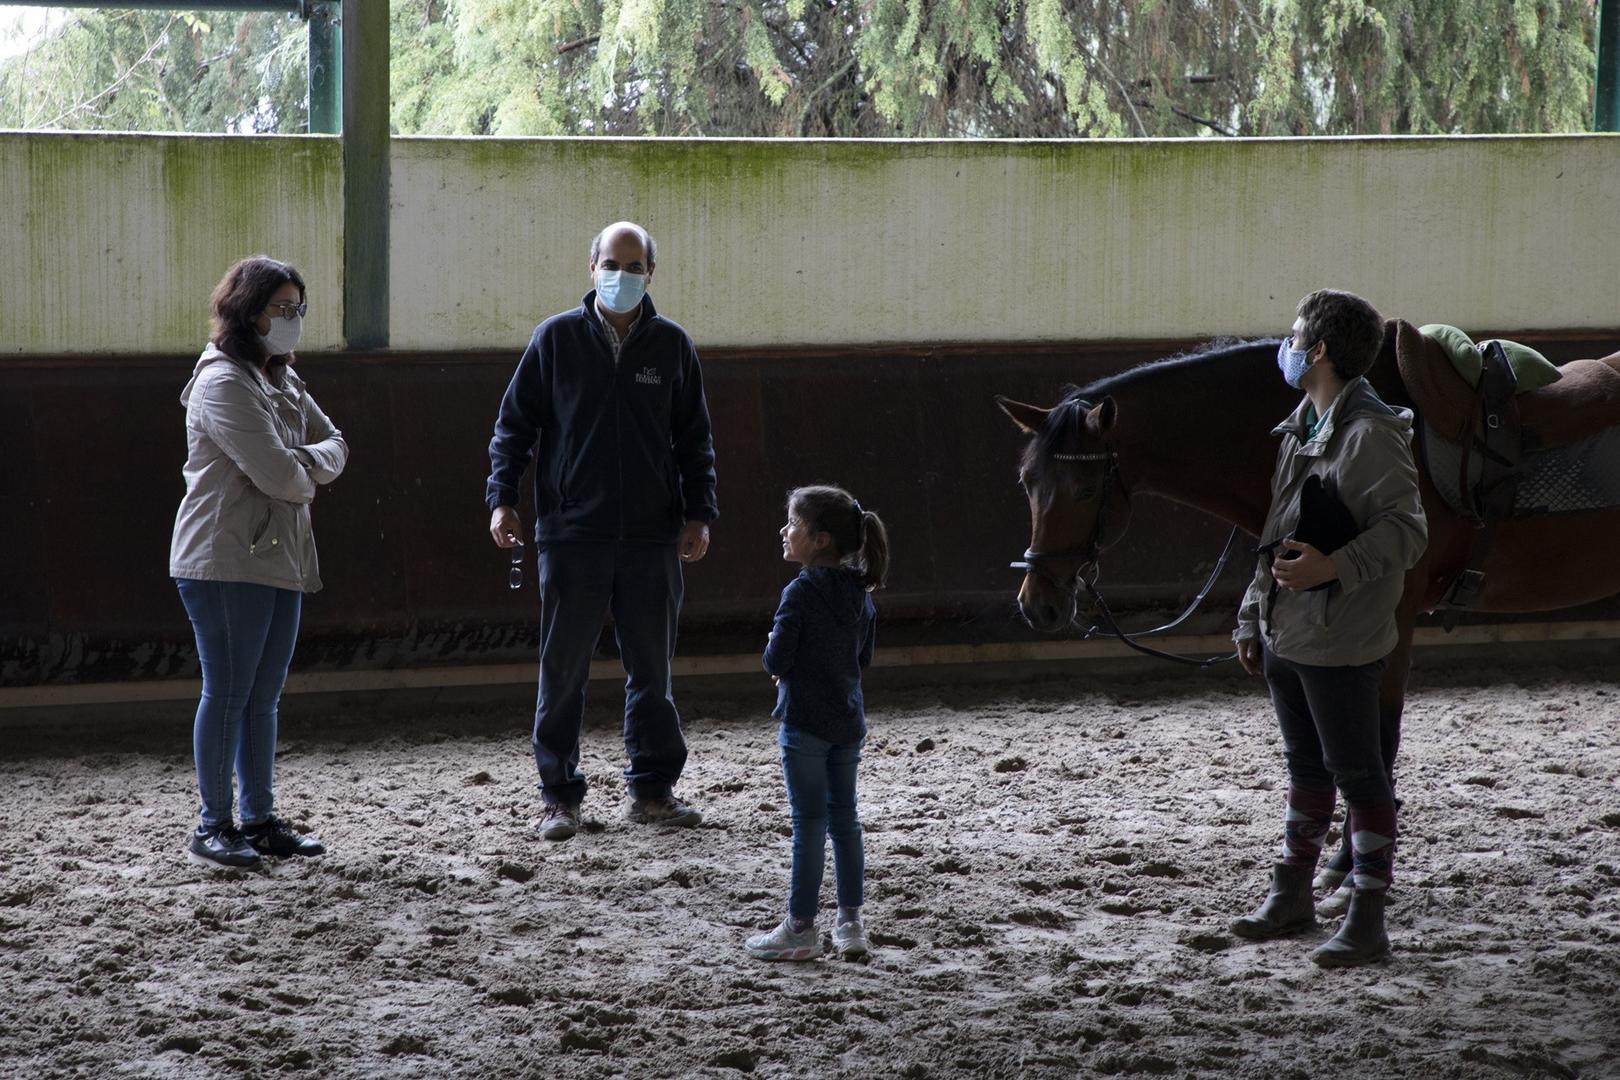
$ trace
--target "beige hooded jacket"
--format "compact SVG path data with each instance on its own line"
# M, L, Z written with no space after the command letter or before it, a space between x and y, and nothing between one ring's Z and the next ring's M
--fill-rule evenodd
M1427 528L1411 446L1413 413L1384 404L1364 377L1349 381L1312 437L1306 423L1309 399L1272 432L1282 440L1272 482L1272 502L1262 534L1262 546L1289 535L1296 526L1304 480L1313 473L1342 502L1362 530L1357 537L1329 555L1338 577L1327 588L1315 591L1278 590L1274 601L1268 602L1273 582L1268 559L1261 557L1239 611L1235 641L1262 636L1268 649L1283 659L1311 666L1350 666L1370 663L1387 655L1397 643L1395 610L1403 591L1405 572L1417 563L1427 544Z
M186 409L187 461L183 471L187 490L178 510L172 538L169 573L172 577L253 583L312 593L322 588L309 508L318 484L329 484L344 470L348 457L347 443L305 389L303 381L290 367L278 366L274 382L261 371L236 363L210 343L179 399Z

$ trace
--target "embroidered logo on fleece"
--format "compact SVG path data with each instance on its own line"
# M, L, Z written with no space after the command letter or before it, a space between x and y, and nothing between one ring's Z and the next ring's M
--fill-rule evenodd
M661 377L655 368L651 367L644 367L634 377L637 383L649 385L661 385L662 381Z

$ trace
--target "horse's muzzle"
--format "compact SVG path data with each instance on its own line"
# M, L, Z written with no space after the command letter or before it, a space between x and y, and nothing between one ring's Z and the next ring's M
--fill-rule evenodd
M1069 627L1075 615L1076 601L1072 578L1068 580L1065 587L1059 587L1049 579L1032 571L1026 574L1018 596L1019 610L1024 619L1032 628L1045 633L1058 633Z

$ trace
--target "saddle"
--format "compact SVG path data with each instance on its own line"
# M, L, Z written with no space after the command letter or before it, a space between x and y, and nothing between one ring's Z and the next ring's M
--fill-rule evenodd
M1394 340L1397 368L1419 416L1419 444L1431 478L1453 508L1473 522L1476 532L1465 569L1453 580L1439 606L1447 631L1455 627L1459 614L1475 602L1484 583L1483 567L1498 522L1539 512L1520 505L1519 490L1531 458L1545 457L1548 450L1599 440L1620 422L1620 353L1598 360L1576 360L1559 368L1557 381L1520 393L1518 380L1500 341L1479 343L1480 375L1474 386L1459 373L1444 345L1404 321L1395 320Z
M1559 378L1552 383L1512 395L1500 412L1501 421L1520 431L1535 448L1567 447L1620 424L1620 352L1603 358L1575 360L1558 367ZM1421 333L1416 326L1402 320L1393 320L1395 358L1399 373L1416 409L1442 438L1458 443L1479 406L1479 389L1459 375L1445 346Z

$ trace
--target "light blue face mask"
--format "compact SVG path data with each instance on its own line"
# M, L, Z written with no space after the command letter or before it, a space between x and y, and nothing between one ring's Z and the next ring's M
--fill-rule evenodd
M630 313L640 304L645 292L646 276L619 270L602 269L597 272L597 299L611 312L622 315Z
M1289 386L1297 389L1301 387L1303 377L1310 365L1308 358L1310 349L1297 349L1291 348L1292 337L1286 337L1280 342L1277 358L1277 364L1285 380Z

